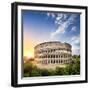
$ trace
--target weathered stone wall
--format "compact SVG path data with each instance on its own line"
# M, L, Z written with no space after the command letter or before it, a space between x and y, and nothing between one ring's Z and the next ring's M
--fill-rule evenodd
M36 46L35 47L34 49L35 61L37 61L37 66L41 67L39 68L45 68L43 67L48 68L50 67L51 69L53 67L54 68L56 66L64 66L66 64L70 64L72 60L72 56L71 45L67 43L55 42L44 42L46 43L42 43Z

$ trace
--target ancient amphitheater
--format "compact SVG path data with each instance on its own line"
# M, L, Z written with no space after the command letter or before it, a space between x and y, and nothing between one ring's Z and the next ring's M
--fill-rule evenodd
M36 65L40 68L55 68L57 66L61 67L65 67L66 64L70 64L72 60L72 54L71 45L67 43L63 43L55 41L53 42L45 42L37 45L37 47L36 45L34 49L35 61L38 63Z

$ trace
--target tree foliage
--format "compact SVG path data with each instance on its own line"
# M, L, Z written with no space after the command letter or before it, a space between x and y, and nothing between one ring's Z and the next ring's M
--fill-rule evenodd
M59 67L56 67L55 70L51 69L40 69L35 66L30 62L31 63L25 63L24 66L24 77L29 77L42 76L49 76L62 75L79 75L80 73L80 56L73 56L74 60L75 58L74 63L68 64L70 65L66 65L66 67L61 67L63 68Z

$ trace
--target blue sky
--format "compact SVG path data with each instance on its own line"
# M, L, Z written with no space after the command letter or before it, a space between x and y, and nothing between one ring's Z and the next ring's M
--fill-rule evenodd
M31 44L30 45L34 47L36 45L43 42L52 41L57 41L70 43L72 46L72 54L80 54L80 14L78 13L68 13L62 12L64 13L60 12L49 12L33 11L22 11L23 21L24 38L24 43L26 43L31 42L27 45ZM23 46L25 46L24 48L28 47L27 46L26 44ZM28 39L28 42L25 41L26 40Z

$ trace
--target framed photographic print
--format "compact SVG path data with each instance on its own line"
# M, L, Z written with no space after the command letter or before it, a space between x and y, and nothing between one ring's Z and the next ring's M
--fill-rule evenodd
M64 5L46 4L34 3L14 2L16 3L12 3L12 9L11 7L12 17L12 36L11 38L12 44L11 73L11 85L15 87L24 86L28 86L49 85L61 84L80 83L86 83L87 81L87 7L85 6L74 6Z

